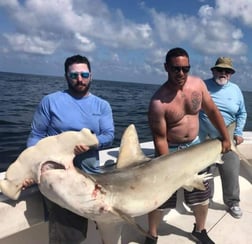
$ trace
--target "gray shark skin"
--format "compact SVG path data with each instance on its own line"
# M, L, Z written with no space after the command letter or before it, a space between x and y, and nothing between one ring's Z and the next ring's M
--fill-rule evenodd
M74 151L74 147L80 144L84 144L91 147L98 145L98 138L88 129L84 128L80 131L68 131L54 136L50 136L45 138L41 140L35 145L24 150L12 164L8 168L5 175L5 179L0 181L0 189L3 194L14 200L19 198L23 183L25 179L33 179L35 183L39 183L40 177L41 165L44 163L49 161L58 162L60 168L66 168L73 167L72 161L75 156Z
M143 215L157 208L162 204L177 190L182 187L192 191L193 188L204 189L203 181L210 178L209 174L198 175L198 173L212 164L217 162L222 163L220 160L222 147L222 142L218 139L212 139L200 144L166 155L151 159L144 156L139 145L137 134L133 125L130 125L126 130L123 136L117 163L119 168L99 175L90 175L77 170L73 168L65 169L46 170L41 173L39 188L42 193L48 198L59 205L77 214L96 221L99 227L104 244L113 244L118 243L122 222L126 221L136 226L132 218ZM233 123L229 128L230 137L232 137L235 126ZM233 144L232 149L241 155ZM57 161L54 166L58 169ZM250 172L252 172L252 167L249 165Z

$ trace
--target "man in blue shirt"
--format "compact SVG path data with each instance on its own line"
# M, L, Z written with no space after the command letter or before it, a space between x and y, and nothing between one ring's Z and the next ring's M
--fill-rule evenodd
M205 80L206 85L210 93L213 100L219 109L224 119L226 126L236 121L236 127L234 133L234 140L237 145L243 142L242 134L246 121L247 115L243 95L239 87L230 81L231 76L235 73L235 69L233 67L231 58L226 57L221 57L217 59L215 66L211 68L213 76L211 79ZM218 164L218 167L222 183L223 197L223 201L227 206L230 213L234 218L239 218L243 215L239 205L240 199L239 177L240 165L239 157L233 152L230 151L222 156L223 164ZM200 129L199 136L201 141L204 141L206 137L215 138L219 136L218 132L212 124L205 113L201 110L200 115ZM213 188L212 193L213 195Z
M89 61L85 56L76 55L65 59L65 77L68 85L68 89L55 92L44 97L39 104L35 113L31 126L31 131L27 143L28 147L33 145L43 138L49 136L56 135L68 130L79 131L83 128L87 128L96 134L99 143L96 148L90 148L86 145L76 145L75 152L76 156L74 160L74 165L82 169L88 173L100 173L99 158L99 149L107 147L112 144L114 137L114 125L111 106L107 101L101 98L96 96L89 91L92 80L91 66ZM82 242L86 239L87 225L87 219L77 215L69 211L46 199L45 202L48 210L49 226L49 243L54 244L73 243L77 244ZM24 187L28 186L32 183L28 178L24 183Z

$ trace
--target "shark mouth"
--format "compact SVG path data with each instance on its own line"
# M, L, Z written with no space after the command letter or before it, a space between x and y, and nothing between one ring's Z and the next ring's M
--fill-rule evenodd
M64 169L64 170L66 169L65 166L59 163L52 161L46 161L46 162L42 164L41 169L41 174L45 173L46 171L51 170Z

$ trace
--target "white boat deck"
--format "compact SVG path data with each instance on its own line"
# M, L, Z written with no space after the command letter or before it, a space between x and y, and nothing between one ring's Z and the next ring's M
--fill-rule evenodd
M48 243L47 224L43 219L43 207L40 199L40 195L35 188L30 188L24 192L23 197L18 201L8 201L2 196L2 200L0 203L0 214L1 218L0 233L0 244L44 244ZM220 176L214 177L215 187L214 204L210 206L206 224L206 228L211 238L217 244L252 244L252 188L250 183L244 178L240 176L241 200L240 205L243 211L243 215L241 219L235 219L227 212L222 201L222 194ZM196 243L189 237L193 227L194 217L188 208L184 205L182 200L180 200L176 210L165 211L163 220L159 228L159 233L158 244L177 243L181 244L192 243ZM125 225L122 237L122 244L135 243L144 243L145 237L126 223ZM91 244L102 244L98 232L95 227L94 223L90 220L89 225L88 236L84 243ZM245 132L245 142L241 151L246 153L246 155L251 161L252 157L252 132ZM101 157L106 162L110 160L114 161L118 153L118 148L103 151ZM153 143L141 143L142 148L147 155L153 154ZM147 215L135 218L136 220L143 228L148 229Z

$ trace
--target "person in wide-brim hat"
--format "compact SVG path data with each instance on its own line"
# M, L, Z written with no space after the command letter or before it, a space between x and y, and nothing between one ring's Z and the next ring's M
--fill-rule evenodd
M211 68L213 77L204 80L204 81L213 100L220 112L225 122L226 126L230 125L231 123L235 123L235 128L233 132L233 139L236 145L240 144L244 141L243 136L243 132L247 117L246 107L242 91L238 85L231 81L232 74L236 72L233 67L231 58L225 57L219 57L216 62L214 67ZM231 216L238 219L242 217L243 213L240 204L240 185L239 181L240 163L240 159L232 150L222 155L221 160L225 163L216 165L214 164L208 168L208 173L214 174L217 165L220 175L222 187L222 200ZM208 138L215 138L219 136L211 121L207 115L201 112L199 116L200 129L198 135L201 143ZM208 182L211 194L210 195L210 203L213 199L214 193L214 182L212 178Z
M234 74L235 72L235 68L234 70L231 58L225 57L219 57L216 62L215 64L216 65L212 67L211 70L220 68L222 69L226 69L230 70L231 74Z

